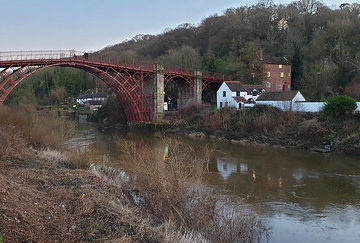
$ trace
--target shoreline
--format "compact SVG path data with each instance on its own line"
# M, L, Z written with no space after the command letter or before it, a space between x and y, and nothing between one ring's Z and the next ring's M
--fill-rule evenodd
M0 242L64 242L124 241L129 242L171 242L181 239L188 240L203 239L201 235L194 232L191 236L184 235L172 222L156 222L149 213L138 207L135 195L131 188L127 188L121 181L113 180L102 173L101 168L91 167L87 169L76 169L70 168L58 159L57 151L35 151L34 155L30 154L25 158L16 158L0 159Z
M298 143L299 145L289 145L288 141L285 140L281 143L277 143L272 141L269 139L263 137L267 137L262 135L262 139L249 139L245 137L241 138L236 138L232 137L228 138L224 137L211 133L201 130L194 129L193 127L187 127L183 125L174 125L167 123L145 123L143 124L138 123L134 124L129 124L128 129L131 131L139 131L156 132L160 132L164 134L174 134L188 137L194 139L198 139L212 141L218 141L226 143L230 143L236 145L262 147L274 148L279 149L292 149L301 151L310 152L333 154L340 154L354 156L360 156L360 146L358 151L353 151L349 153L344 150L337 148L330 144L316 144L318 145L313 144L310 148L304 148L301 140L295 141L295 144ZM264 142L261 140L269 140L269 142ZM111 128L119 129L117 126ZM294 139L290 141L294 143Z

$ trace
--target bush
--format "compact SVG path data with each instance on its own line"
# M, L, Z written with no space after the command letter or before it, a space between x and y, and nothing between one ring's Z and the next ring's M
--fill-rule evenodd
M124 109L115 95L110 95L109 97L104 104L99 110L94 118L99 121L105 125L109 125L109 126L113 125L117 125L126 126L127 124L127 118Z
M330 117L337 118L341 118L352 113L357 107L356 101L352 98L348 96L334 96L329 98L325 101L325 105L322 111L325 115Z
M209 164L214 148L205 146L202 150L196 150L186 143L170 140L164 140L164 146L155 149L151 146L134 142L130 142L119 139L115 142L119 152L119 163L126 173L118 173L105 168L95 168L98 174L102 174L111 179L124 190L128 190L130 195L136 205L145 215L149 213L156 222L172 222L176 228L181 229L185 232L196 232L211 242L251 242L256 240L264 230L259 218L253 210L246 211L243 204L238 202L234 203L231 199L218 195L212 189L202 186L205 176L209 169ZM166 146L168 153L163 153Z

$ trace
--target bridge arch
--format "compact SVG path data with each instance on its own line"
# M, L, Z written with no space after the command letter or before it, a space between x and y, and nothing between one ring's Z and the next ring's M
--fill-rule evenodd
M184 75L176 74L172 74L168 75L165 75L164 87L166 92L166 96L167 98L171 98L175 107L171 107L176 109L180 109L184 108L193 103L192 96L193 98L193 85L194 81L193 77ZM171 94L167 94L170 90ZM174 101L175 97L177 99Z
M110 68L104 69L95 65L81 61L77 62L73 60L72 62L61 62L45 65L10 65L0 72L0 106L15 87L35 72L52 67L69 67L79 69L87 72L102 80L105 84L111 88L118 98L120 103L124 106L125 113L128 121L134 122L139 121L147 121L151 120L151 98L147 97L147 102L143 99L145 98L142 91L142 84L144 76L140 71L137 71L132 73L126 70L122 72L118 70ZM145 104L147 107L143 108Z
M77 52L73 50L68 51L60 50L55 51L40 51L0 52L0 105L2 104L13 89L27 77L36 72L45 68L58 66L63 67L70 67L80 69L92 74L100 79L112 89L122 104L124 108L127 119L131 122L143 122L156 121L164 116L164 89L169 82L175 81L180 89L178 96L183 98L182 102L185 107L188 104L201 104L202 90L211 83L222 83L223 79L212 77L204 77L200 71L196 71L192 74L183 72L165 71L161 65L154 65L153 68L147 68L125 66L106 62L102 60L95 60L96 56Z

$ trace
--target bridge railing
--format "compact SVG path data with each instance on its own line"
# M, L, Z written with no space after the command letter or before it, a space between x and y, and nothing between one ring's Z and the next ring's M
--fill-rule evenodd
M49 50L45 51L16 51L0 52L0 61L4 61L29 60L42 60L55 59L72 58L85 55L83 54L85 53L73 50Z

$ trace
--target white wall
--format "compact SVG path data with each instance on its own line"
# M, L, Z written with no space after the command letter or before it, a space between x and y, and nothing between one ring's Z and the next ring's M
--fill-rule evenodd
M267 105L276 107L282 110L286 111L290 110L291 104L291 102L289 101L256 101L256 104L259 105Z
M255 104L244 104L244 108L250 108L255 106Z
M233 107L238 108L238 103L234 100L232 96L232 92L226 84L225 81L220 87L217 92L217 109L220 109L220 102L224 103L223 104L223 109L225 106L225 102L228 102L228 107ZM226 93L226 97L223 97L223 91L227 92Z
M292 111L303 112L320 112L326 103L322 102L294 102L292 107ZM274 106L280 109L285 110L290 110L290 102L288 101L283 102L279 101L257 101L256 104L261 104ZM360 112L360 102L357 102L357 106L358 106L356 111ZM285 103L288 102L287 104Z
M325 103L323 102L295 102L293 106L293 111L304 112L320 112L324 106Z

